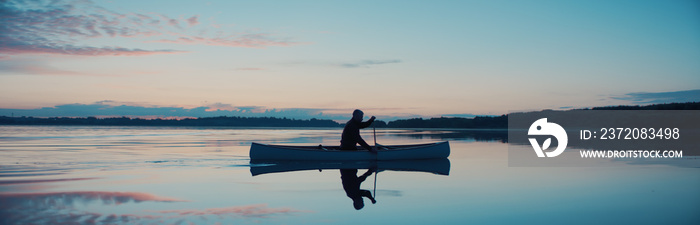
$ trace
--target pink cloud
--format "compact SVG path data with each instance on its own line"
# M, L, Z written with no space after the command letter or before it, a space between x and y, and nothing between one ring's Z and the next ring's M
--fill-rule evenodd
M135 56L159 54L169 54L182 53L185 51L165 50L154 50L132 49L117 47L84 47L68 45L59 46L53 45L18 45L10 47L0 45L0 51L7 54L56 54L69 55L92 56ZM9 39L8 42L12 42Z
M207 109L205 111L209 112L214 111L220 110L231 111L237 110L238 109L234 106L230 104L218 103L219 102L207 105L206 104Z
M82 46L76 45L79 39L110 37L122 37L151 36L161 34L159 30L150 27L138 26L141 21L150 19L142 15L131 15L114 13L87 2L77 6L62 2L40 2L35 5L27 6L20 2L9 3L0 5L0 10L4 15L0 17L0 21L3 25L0 29L0 52L10 55L21 54L51 54L74 55L103 56L113 55L130 56L170 53L180 53L180 51L168 50L148 50L118 47L104 47Z
M188 19L187 20L187 21L189 25L190 26L194 26L199 24L198 17L199 16L193 16Z
M249 67L246 67L242 68L238 68L235 70L250 71L257 71L266 70L263 68Z
M179 21L175 19L168 19L168 24L172 26L180 28L179 27Z
M28 59L18 59L12 60L0 61L0 73L18 74L37 75L50 75L73 76L95 76L104 77L108 76L111 77L122 76L120 75L116 75L100 73L90 73L75 71L67 70L56 68L50 65L47 65L44 61Z
M189 44L235 47L254 48L263 48L273 46L288 46L306 44L298 42L276 38L269 34L259 33L243 33L245 34L230 35L223 37L214 37L188 36L184 35L175 39L163 39L150 42L164 43Z
M169 50L150 50L122 47L107 47L85 46L77 44L82 40L86 39L122 37L127 38L146 38L158 36L170 36L154 42L254 48L264 48L270 46L289 46L301 43L263 33L247 33L224 35L213 37L202 35L208 32L203 30L193 31L183 28L181 24L187 24L189 28L200 24L199 16L173 18L157 13L140 14L136 13L118 13L100 7L89 1L70 2L54 1L31 3L22 2L11 2L4 4L0 4L0 10L3 14L0 19L0 52L8 55L27 54L50 54L96 56L141 56L145 55L183 53L183 51ZM0 61L7 58L0 56Z

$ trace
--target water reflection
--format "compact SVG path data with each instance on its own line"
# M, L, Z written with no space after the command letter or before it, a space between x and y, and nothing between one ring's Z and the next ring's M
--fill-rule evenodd
M615 224L698 224L700 181L697 168L679 168L667 166L617 164L618 168L598 168L508 167L508 144L478 141L484 139L453 131L421 130L412 135L410 130L377 130L378 141L388 144L435 142L439 139L450 139L451 155L449 160L394 162L323 162L305 163L249 162L248 153L251 141L277 142L298 141L305 143L339 144L340 129L314 130L215 129L205 135L150 136L142 138L139 134L192 132L186 129L109 128L103 132L132 135L107 140L89 139L43 139L39 141L0 141L0 224L258 224L354 224L369 221L380 224L474 224L515 223L560 224L564 221L576 224L610 223ZM358 212L342 186L341 169L358 169L357 176L361 176L376 164L378 174L375 193L374 174L367 177L359 188L371 191L377 205L363 196L364 208ZM23 127L18 136L48 136L42 127ZM70 127L71 135L89 136L93 130L80 127ZM531 146L524 145L520 148L528 154L534 154ZM133 195L128 192L151 193L156 196ZM557 213L551 217L541 217L544 211ZM700 160L683 158L689 164ZM614 164L604 160L601 165ZM293 139L302 136L310 140ZM184 201L164 201L173 198ZM419 142L412 138L425 138Z
M327 170L339 170L341 177L342 186L346 196L352 200L353 207L357 210L363 209L365 205L364 198L369 199L372 204L376 203L376 181L378 172L391 171L400 171L423 172L448 176L450 169L450 161L446 158L441 159L413 160L377 161L338 161L334 162L302 161L268 161L252 160L250 170L252 176L275 173L282 173L300 171L316 170L320 171ZM361 185L371 174L374 174L374 194L368 190L361 189ZM357 176L360 169L368 169L361 175Z
M408 137L415 139L445 140L461 140L487 142L497 141L496 142L508 143L508 132L504 129L470 129L450 130L432 129L430 130L408 130L388 131L389 136Z
M187 224L197 224L210 219L226 220L237 219L254 219L269 218L282 215L290 215L309 211L286 207L274 208L264 204L257 204L201 209L193 209L189 208L181 209L155 210L152 205L139 207L134 203L186 203L191 201L159 196L147 193L133 192L77 191L79 192L24 193L0 193L0 224ZM127 213L116 208L122 204L122 210L128 207ZM108 213L102 211L105 207L114 212Z
M156 196L148 193L132 192L67 192L45 193L0 193L0 224L62 224L85 223L104 223L127 222L133 220L135 216L131 215L124 215L115 217L115 215L105 215L101 213L84 211L79 209L79 206L83 206L95 204L110 205L119 205L129 203L152 202L182 202L183 200L172 198Z
M256 160L250 160L251 166L250 171L253 176L264 174L311 170L351 169L365 169L376 168L378 172L385 171L402 171L425 172L440 175L449 175L450 169L450 160L446 158L441 159L407 160L373 161L278 161Z
M360 176L357 176L358 169L340 169L340 171L343 188L347 196L353 201L353 205L356 210L361 210L364 206L364 197L368 198L374 205L376 201L372 194L369 190L360 189L361 183L365 181L368 176L377 171L376 168L371 168Z

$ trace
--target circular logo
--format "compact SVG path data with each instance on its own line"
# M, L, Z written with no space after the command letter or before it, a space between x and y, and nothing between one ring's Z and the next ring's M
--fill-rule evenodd
M555 157L561 154L565 149L567 145L568 141L568 137L564 129L559 125L555 123L547 122L547 118L542 118L535 121L530 127L528 131L528 135L547 135L554 136L557 140L558 144L556 149L552 151L548 152L543 152L550 147L551 143L551 138L548 138L540 145L535 138L528 138L536 153L538 157Z

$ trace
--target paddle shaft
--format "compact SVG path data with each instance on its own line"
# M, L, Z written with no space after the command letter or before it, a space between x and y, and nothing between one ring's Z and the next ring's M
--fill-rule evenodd
M374 139L375 149L377 145L376 138L376 128L373 127L373 133Z
M373 195L376 201L376 188L377 174L378 174L376 170L375 172L374 179L374 191Z

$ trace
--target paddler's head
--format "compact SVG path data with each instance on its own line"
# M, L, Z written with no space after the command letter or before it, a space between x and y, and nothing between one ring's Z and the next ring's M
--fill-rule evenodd
M364 206L364 202L362 197L356 197L358 198L353 198L353 204L355 209L358 210L362 209Z
M358 109L356 109L356 111L355 109L353 113L353 117L352 119L358 122L362 122L363 117L364 115L363 111L362 111Z

